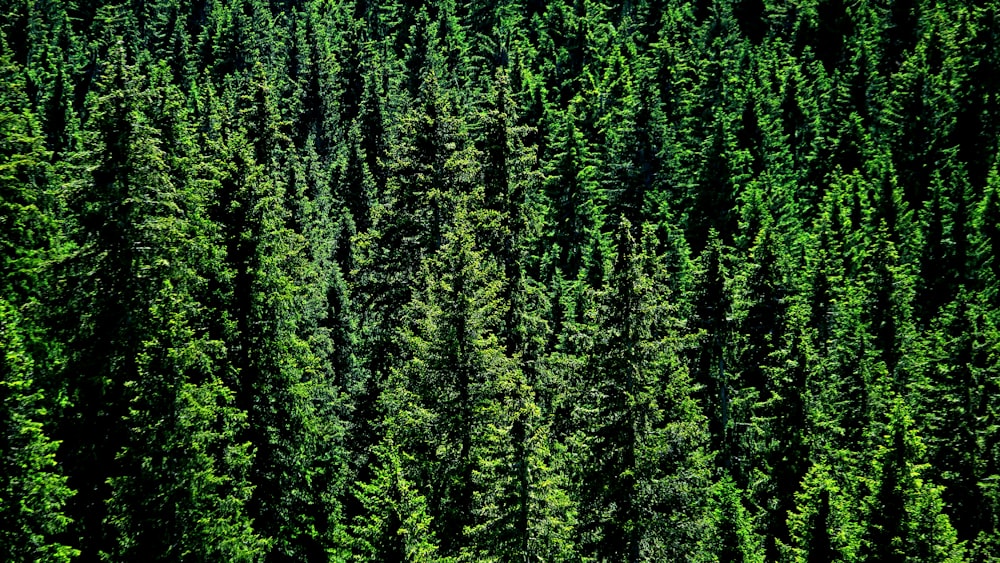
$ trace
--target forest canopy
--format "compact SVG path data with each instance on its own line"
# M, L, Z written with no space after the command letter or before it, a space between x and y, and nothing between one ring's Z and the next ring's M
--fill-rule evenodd
M628 0L434 0L0 0L0 550L10 562L547 561L829 562L999 562L1000 546L1000 2L962 0Z

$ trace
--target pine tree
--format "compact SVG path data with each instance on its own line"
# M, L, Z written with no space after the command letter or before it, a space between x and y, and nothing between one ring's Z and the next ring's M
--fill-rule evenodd
M733 402L731 378L731 367L734 354L732 348L732 301L728 269L728 250L718 238L717 232L709 233L709 244L698 259L694 288L697 293L691 297L693 304L691 315L692 328L702 344L691 351L691 359L694 379L699 387L698 397L701 401L707 418L712 450L720 453L717 461L725 467L731 467L734 450L732 416Z
M578 104L573 104L562 115L548 140L550 159L543 165L544 189L547 195L550 231L546 235L552 247L554 265L562 271L570 280L574 280L590 266L595 257L591 255L602 224L598 195L597 173L590 147L579 126Z
M744 505L744 492L735 486L732 479L724 475L711 489L709 533L703 536L701 546L694 557L695 561L727 561L735 563L759 563L764 561L760 538L754 533L750 516Z
M408 307L411 326L401 336L410 359L393 373L387 407L397 425L402 417L415 420L399 430L387 429L415 459L410 471L414 481L427 490L428 504L444 554L458 554L463 545L468 555L507 558L528 543L531 523L518 516L519 511L532 509L532 493L523 477L508 472L517 466L528 472L525 442L510 444L507 437L515 424L531 424L531 395L517 366L507 357L497 335L501 326L497 301L502 278L475 246L471 218L459 202L452 229L445 234L441 250L424 263L426 287Z
M586 406L581 424L589 454L587 465L579 470L582 527L591 534L595 556L609 560L680 559L691 553L705 528L705 492L709 485L709 459L703 414L692 396L694 387L680 354L686 345L680 319L674 313L669 294L662 291L665 271L657 269L650 229L646 229L641 244L634 241L631 224L623 217L617 229L617 256L602 305L602 321L590 371L593 379L582 382L589 391L580 390Z
M433 521L427 511L427 500L407 477L403 467L402 454L390 434L383 443L375 446L373 460L374 476L371 482L358 483L356 494L365 512L357 518L352 527L355 558L362 561L402 561L425 562L447 560L436 555L439 548L432 526Z
M34 380L34 364L24 347L17 312L5 299L0 299L0 348L5 352L0 368L0 457L5 483L0 489L0 547L12 562L42 561L47 562L67 562L80 554L79 550L63 543L61 537L70 521L65 510L65 502L73 493L55 460L59 443L50 438L43 423L46 417L42 393Z
M380 347L380 357L371 368L376 373L386 373L396 352L391 337L391 327L398 326L402 308L409 300L422 263L440 247L450 226L456 194L468 193L479 172L475 148L468 140L467 125L457 114L448 93L440 83L438 54L431 51L427 67L422 69L419 94L407 110L396 132L398 139L391 148L391 171L385 191L373 210L372 228L358 241L365 278L358 280L362 290L378 317L372 321L381 328L369 338Z
M82 546L85 559L96 558L98 552L112 550L113 538L103 523L111 491L107 480L119 474L114 460L127 438L119 423L128 412L123 383L136 373L135 359L143 336L140 312L146 308L143 282L137 274L143 258L151 259L152 249L146 246L142 229L132 228L142 222L141 214L153 200L138 181L140 161L131 157L131 150L147 141L136 126L144 107L139 70L126 54L123 38L109 40L108 60L86 102L88 118L82 125L77 151L68 170L72 221L64 227L79 248L62 268L68 280L64 332L70 345L64 375L73 407L62 412L59 436L66 446L65 462L72 486L80 491L69 506L74 519L73 533L89 540ZM103 434L104 440L93 441L93 432Z
M130 431L115 459L119 472L108 480L111 489L105 526L116 538L103 557L113 559L129 559L142 552L166 560L180 557L206 561L218 558L246 561L259 559L263 544L253 531L245 507L252 489L247 477L252 457L247 444L238 441L247 414L233 407L233 392L223 383L219 366L224 360L224 344L202 327L210 325L202 302L207 296L207 283L222 263L215 228L207 219L205 179L184 170L199 168L177 89L164 85L170 74L163 64L152 70L146 102L152 107L130 114L130 132L125 151L129 169L128 182L134 186L125 203L136 209L129 239L135 252L129 269L146 308L128 311L139 339L135 349L134 372L120 373L127 410L122 422ZM161 115L166 130L158 129L145 112ZM169 152L161 148L169 141Z
M503 319L496 335L506 357L505 376L488 390L490 398L481 409L483 419L489 421L480 450L481 461L473 473L477 485L476 524L470 531L480 555L504 560L522 557L542 557L557 560L571 560L575 554L571 534L575 519L574 509L565 488L569 485L562 458L563 446L554 440L552 424L539 405L541 392L535 384L542 345L537 330L540 320L531 300L533 284L528 271L535 270L532 249L537 243L537 226L530 212L537 203L539 182L533 147L523 146L530 129L518 124L505 69L498 69L493 80L493 98L483 122L484 189L483 224L477 231L485 255L495 256L502 283L496 298Z
M853 471L838 471L826 463L818 462L811 467L802 479L799 492L795 494L796 508L787 512L787 524L790 536L789 544L783 546L785 560L810 563L827 563L858 560L863 528L859 518L858 510L853 501L858 493L856 484L858 480ZM829 460L834 464L847 466L851 459L842 455Z
M964 543L958 541L956 533L944 511L942 488L924 480L923 475L927 466L921 462L926 448L914 431L908 408L898 398L892 406L884 443L877 446L874 462L874 480L871 484L871 492L866 500L864 558L886 562L947 561L965 561Z
M604 192L607 203L607 217L623 216L634 225L641 225L650 214L650 201L660 193L660 161L657 157L660 149L659 112L659 93L647 75L649 71L642 66L646 61L630 62L639 58L638 48L631 39L616 46L618 51L611 62L613 66L606 70L606 80L612 82L601 95L620 101L621 109L609 109L603 119L606 153L602 155Z
M4 37L0 33L0 80L7 86L0 96L0 224L3 230L0 249L0 296L23 313L27 312L39 329L44 324L42 317L54 316L55 311L46 311L38 305L56 303L61 299L52 264L65 258L72 248L64 235L60 220L65 216L64 191L57 168L51 164L52 153L46 149L42 126L36 114L30 110L25 69L11 59L11 52ZM29 342L35 346L47 344L30 337Z
M541 179L534 147L526 145L533 129L518 124L516 103L512 96L507 70L500 68L494 75L489 100L482 124L480 152L484 161L482 172L484 195L483 209L484 227L478 235L484 251L496 257L502 267L505 281L502 298L509 310L506 316L503 337L510 357L518 353L530 354L531 344L529 330L529 284L539 273L538 257L542 216L539 199Z
M294 161L264 65L255 65L253 79L231 109L221 105L212 109L211 121L224 129L212 131L214 158L228 164L221 172L215 213L226 239L226 267L231 277L224 282L221 299L234 320L225 336L233 374L237 406L247 412L248 422L244 436L256 450L250 478L255 490L248 507L257 531L269 542L270 556L303 559L327 557L347 549L341 504L344 486L343 425L339 415L340 387L322 361L322 342L315 341L317 321L329 313L317 304L314 290L323 283L306 250L306 237L294 228L293 199L287 179L277 172Z

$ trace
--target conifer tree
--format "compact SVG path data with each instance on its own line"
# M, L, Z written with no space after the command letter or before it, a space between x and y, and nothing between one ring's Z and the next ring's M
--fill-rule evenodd
M427 510L427 501L413 482L407 477L401 457L405 455L398 449L390 433L375 449L371 462L374 467L374 476L371 482L358 482L356 494L365 511L352 524L354 558L363 561L404 561L425 562L447 560L438 556L439 545L432 528L433 521Z
M30 107L25 69L14 61L5 37L0 33L0 79L6 86L0 97L0 223L3 229L0 245L0 296L21 312L29 312L29 324L34 320L36 329L44 326L42 317L54 316L55 311L44 312L37 304L58 302L59 286L54 284L53 268L46 266L64 258L71 249L58 221L65 215L64 192L57 168L49 161L53 154L46 149L41 123ZM30 342L36 339L31 336L29 343L45 346L46 342Z
M574 280L592 264L593 256L588 255L597 239L602 223L598 194L597 173L590 147L578 124L578 104L573 103L561 116L548 141L548 151L552 156L543 167L545 192L548 198L548 239L552 243L553 263L569 280Z
M907 562L926 561L956 562L965 560L964 543L958 541L956 533L944 511L944 504L941 498L942 488L924 480L923 475L927 466L921 462L926 448L914 431L908 408L898 398L892 406L884 443L877 446L874 462L874 478L867 501L866 527L863 546L863 557L870 560Z
M421 264L439 249L450 228L457 196L470 193L479 173L476 148L469 137L467 123L458 114L449 93L440 81L441 61L433 40L428 39L427 65L419 69L421 84L418 94L406 108L393 133L396 139L391 146L386 187L373 207L371 228L358 238L359 266L364 274L357 280L362 307L371 308L367 344L374 352L369 355L371 372L382 378L387 377L400 353L394 330L401 324L403 308L409 301L419 278Z
M5 352L0 367L0 455L4 484L0 489L0 547L12 562L42 561L47 562L67 562L80 554L80 550L65 544L61 538L70 520L65 511L65 502L73 493L55 460L59 443L51 439L43 423L46 417L42 393L34 379L34 364L24 346L16 311L6 300L0 299L0 348Z
M166 560L180 557L206 561L220 558L248 561L258 559L263 544L253 531L244 507L250 496L248 477L251 458L248 446L238 440L246 414L233 407L233 392L223 383L218 365L224 358L224 344L206 331L204 300L208 279L221 262L216 233L207 219L205 184L199 177L171 170L172 166L197 168L190 131L186 129L178 91L161 83L170 76L165 64L153 69L147 102L166 121L167 131L158 130L142 109L129 116L131 133L125 148L133 189L125 203L134 207L137 218L128 239L136 251L130 266L147 309L129 311L141 340L136 344L134 372L120 373L127 410L122 422L130 431L115 459L121 473L111 477L106 527L114 532L115 542L103 556L112 559L129 559L142 552ZM166 152L162 147L164 137L175 143ZM171 176L189 181L176 185L168 181Z
M796 508L787 512L787 523L790 535L789 543L783 546L783 560L814 563L858 560L863 528L857 509L853 502L858 480L853 471L837 472L828 463L818 462L809 469L801 483L801 489L796 495ZM830 458L830 462L840 465L850 461L842 455Z
M344 486L343 425L339 415L340 387L322 361L323 341L315 339L317 323L329 313L315 302L326 296L313 292L323 284L306 250L306 236L294 229L293 203L286 178L276 172L292 161L290 138L285 132L265 68L257 64L248 91L235 100L235 107L214 106L212 139L217 159L228 158L227 167L221 171L215 212L227 242L226 267L231 277L224 281L222 299L233 318L226 335L230 363L237 370L233 375L237 406L247 412L248 422L244 438L256 449L251 475L254 493L247 507L258 532L269 542L270 556L306 559L333 555L347 548L341 504Z
M699 535L705 531L705 502L710 463L703 414L692 396L693 386L680 352L688 345L663 284L666 273L656 268L650 229L645 229L643 239L638 244L633 237L631 224L624 217L617 228L617 256L602 305L602 322L591 369L593 380L583 381L591 390L580 395L586 406L582 427L590 456L578 477L581 482L581 526L589 535L596 557L608 559L681 559L693 551Z
M142 158L131 158L133 148L147 148L150 140L138 124L145 106L142 94L142 78L134 61L128 57L122 35L107 39L107 61L87 101L88 120L82 125L81 138L69 172L72 222L64 227L80 249L64 265L70 293L64 312L71 346L66 367L68 392L75 405L62 413L60 436L66 447L65 462L73 487L80 491L70 505L75 534L89 539L82 553L87 560L112 549L112 534L103 524L110 495L109 479L117 475L115 457L127 438L120 422L128 411L124 382L135 377L137 353L143 336L142 313L146 307L146 288L138 275L143 258L152 262L152 248L145 243L142 212L152 207L152 195L140 181ZM110 22L105 30L110 33L122 32ZM105 436L99 443L91 439L93 431ZM150 186L150 192L162 186Z
M760 538L754 533L750 515L743 504L743 491L735 486L732 479L723 473L722 478L711 487L709 532L702 537L701 547L695 554L694 561L728 561L736 563L759 563L764 561Z
M607 217L625 216L633 225L639 226L647 219L649 211L647 199L653 199L659 192L661 163L658 157L660 137L659 106L659 93L647 74L649 70L643 67L646 62L639 58L638 48L629 36L623 45L614 46L619 51L611 61L612 66L606 70L606 81L612 81L601 94L620 101L620 111L609 111L602 117L606 151L602 156L604 193L607 203Z
M733 401L731 380L731 371L733 355L732 315L727 249L718 238L715 231L709 233L709 244L698 258L695 282L697 294L692 297L693 304L691 314L692 328L702 344L691 350L691 359L694 378L700 389L698 395L707 418L712 450L721 453L716 460L725 467L731 466L733 452L732 417Z
M427 492L428 506L444 554L502 560L523 554L525 549L539 554L556 547L550 556L566 551L568 538L567 500L558 488L558 478L546 465L544 427L522 372L507 354L498 336L502 326L498 301L503 277L476 247L472 229L474 218L469 216L464 203L458 203L453 228L445 234L443 246L425 265L426 287L409 306L411 327L403 335L406 352L412 355L392 376L386 402L394 424L413 421L398 429L392 425L386 429L414 459L407 474Z

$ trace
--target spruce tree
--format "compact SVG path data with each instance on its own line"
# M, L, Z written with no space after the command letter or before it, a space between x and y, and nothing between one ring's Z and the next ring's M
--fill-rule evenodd
M941 561L956 562L965 560L964 543L959 541L956 533L944 511L942 488L922 479L927 466L922 461L925 451L922 440L914 432L909 410L901 400L897 399L892 406L885 441L876 447L874 462L874 478L871 484L871 493L866 497L865 531L862 556L869 560L892 562Z
M224 342L207 330L205 305L209 280L217 274L222 262L217 230L207 217L205 181L197 172L200 168L177 90L160 82L169 79L169 70L164 64L152 71L147 98L167 130L160 130L142 110L130 115L131 133L126 150L134 190L125 202L137 208L129 239L137 253L132 258L131 271L146 309L128 311L140 340L136 345L134 371L120 374L127 410L121 422L130 431L115 459L120 473L109 478L111 490L105 527L114 534L114 542L103 555L106 559L130 559L142 553L164 560L183 558L206 561L218 558L246 561L259 559L263 544L253 530L245 507L252 489L247 477L252 457L248 445L239 441L246 414L233 406L233 391L223 383Z
M595 557L614 560L681 559L692 553L700 535L706 531L705 503L711 457L705 449L708 442L704 415L691 394L694 388L681 352L691 344L681 329L682 321L675 315L670 294L664 291L665 272L657 267L649 228L638 243L633 237L631 224L623 217L617 229L617 255L602 304L602 321L590 371L592 375L582 383L588 390L581 390L585 419L580 422L589 456L579 471L581 526L588 534Z
M6 300L0 299L0 348L5 352L0 367L0 458L5 481L0 490L0 547L12 562L42 561L47 562L68 562L80 554L80 550L64 543L62 536L70 521L65 509L65 503L73 494L56 461L56 451L60 444L50 437L43 422L46 417L42 393L35 381L34 364L24 345L17 312Z

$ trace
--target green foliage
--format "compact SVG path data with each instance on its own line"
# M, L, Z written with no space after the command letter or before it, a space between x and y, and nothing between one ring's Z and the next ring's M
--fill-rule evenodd
M12 560L150 560L993 561L1000 559L999 261L1000 208L997 2L692 0L551 0L375 2L369 0L103 1L11 0L0 11L0 299L4 358L2 544Z
M575 102L559 117L554 118L555 124L548 140L549 150L552 154L543 170L545 177L544 188L548 198L547 237L552 247L554 266L558 268L572 281L587 267L592 265L596 257L592 255L602 221L596 169L591 149L583 131L579 127L581 104Z
M697 561L725 561L745 563L759 563L764 561L760 538L754 533L750 516L743 503L743 491L737 488L730 477L724 476L712 487L709 518L710 525L709 533L702 537L701 545L694 558Z
M358 483L356 494L365 511L363 515L358 517L352 527L354 559L362 561L402 561L425 562L443 560L436 555L439 548L431 526L432 519L427 512L427 500L405 476L400 458L401 454L390 436L384 444L376 446L372 463L375 468L373 480L369 483Z
M913 429L908 410L901 401L897 400L890 415L885 443L877 446L874 458L874 479L871 485L871 495L867 498L866 530L863 548L867 560L892 561L965 561L964 542L960 542L944 511L944 503L941 498L942 488L924 480L923 474L927 466L919 462L924 454L924 445Z
M856 475L851 473L840 475L831 472L831 465L817 463L811 467L802 480L801 491L796 494L796 508L788 513L788 527L791 539L783 554L784 560L800 562L829 561L859 561L863 527L858 519L857 506L852 502L858 493ZM840 458L837 463L849 460Z
M617 229L617 255L601 304L601 325L579 409L580 425L589 456L581 470L581 527L593 529L593 546L599 559L683 559L693 552L698 538L705 533L705 507L710 478L710 458L707 448L706 420L693 396L694 388L682 355L693 342L685 337L665 282L667 273L659 267L650 228L638 242L633 237L631 224L623 217Z
M10 561L25 562L29 561L62 562L69 561L81 552L77 549L63 544L58 538L66 529L70 521L64 510L65 502L73 493L55 461L59 444L50 438L42 422L46 416L42 393L34 381L34 364L23 343L16 311L5 300L0 300L0 347L4 354L0 370L0 423L2 430L0 445L0 457L5 482L0 491L0 545Z

